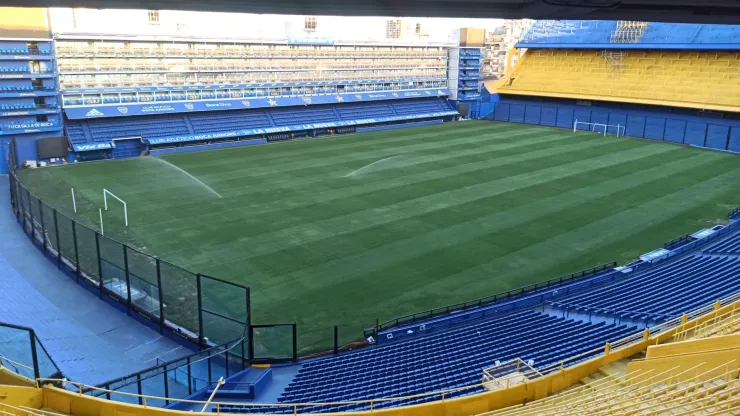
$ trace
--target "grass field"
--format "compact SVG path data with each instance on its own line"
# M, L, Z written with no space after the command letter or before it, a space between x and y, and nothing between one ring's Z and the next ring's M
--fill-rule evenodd
M69 187L74 187L81 201L82 219L97 229L103 187L128 201L130 226L124 233L120 211L106 212L106 232L182 267L251 286L255 322L298 322L300 346L315 346L318 339L331 341L331 325L343 324L343 340L358 337L362 327L396 316L488 295L577 271L614 260L622 262L659 246L670 239L726 219L727 212L740 204L740 156L642 140L514 124L469 121L442 125L175 155L79 164L23 172L22 180L45 201L70 213Z

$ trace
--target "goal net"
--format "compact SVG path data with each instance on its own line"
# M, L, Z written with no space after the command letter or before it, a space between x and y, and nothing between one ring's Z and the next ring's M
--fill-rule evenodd
M625 126L618 124L590 123L575 120L573 126L573 132L580 131L589 131L602 134L605 136L608 134L612 134L617 136L624 136L625 132Z

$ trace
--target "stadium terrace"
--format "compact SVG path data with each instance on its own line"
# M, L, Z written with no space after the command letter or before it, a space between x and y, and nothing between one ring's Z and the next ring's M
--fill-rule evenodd
M44 19L27 12L41 34L0 38L0 174L3 237L0 253L0 412L10 415L135 415L212 414L557 415L733 415L738 411L740 324L740 26L585 20L529 22L521 37L503 52L506 70L500 79L484 79L481 67L490 57L491 41L483 29L459 29L446 43L415 40L345 41L316 36L269 39L224 39L52 32ZM148 10L146 18L159 24L159 11Z

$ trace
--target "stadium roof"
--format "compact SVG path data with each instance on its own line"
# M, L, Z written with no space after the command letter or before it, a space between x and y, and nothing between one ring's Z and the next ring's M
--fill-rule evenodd
M131 8L142 9L163 9L287 14L391 16L452 17L531 18L542 19L596 19L717 23L740 23L740 1L733 0L513 0L295 0L69 0L0 0L0 6L41 7Z

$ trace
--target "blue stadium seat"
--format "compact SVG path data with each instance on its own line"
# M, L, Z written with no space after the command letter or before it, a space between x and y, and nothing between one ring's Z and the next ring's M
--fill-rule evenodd
M570 297L551 303L555 306L585 313L597 312L621 317L626 319L659 321L678 316L686 311L693 310L736 292L740 284L740 257L713 257L697 255L691 255L652 269L640 274L630 276L594 291Z

